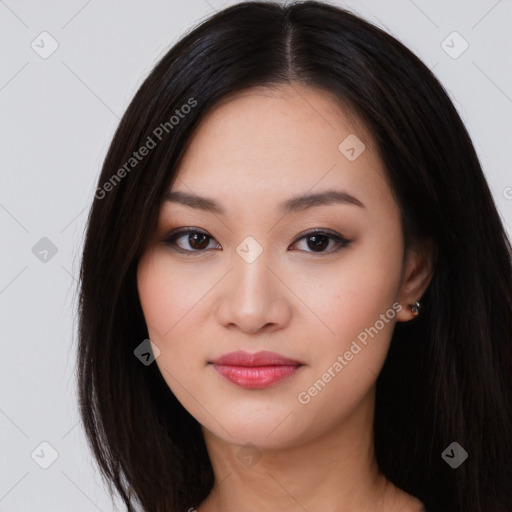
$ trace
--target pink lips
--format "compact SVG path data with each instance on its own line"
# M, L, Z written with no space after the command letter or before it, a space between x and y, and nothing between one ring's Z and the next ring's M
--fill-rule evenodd
M231 382L241 387L249 389L260 389L268 387L295 373L302 364L302 363L282 356L272 352L264 351L253 354L242 351L237 351L225 355L212 361L213 367L218 373Z

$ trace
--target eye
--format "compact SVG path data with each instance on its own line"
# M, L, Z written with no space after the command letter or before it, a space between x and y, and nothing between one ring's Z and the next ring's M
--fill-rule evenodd
M206 252L207 249L211 249L213 247L208 247L214 239L206 233L200 230L188 228L186 229L181 229L176 232L172 232L162 241L167 245L171 246L180 252L189 253L193 253ZM217 248L221 248L217 243Z
M204 252L213 249L223 249L218 243L216 247L209 246L215 240L205 232L196 228L182 228L177 231L169 233L163 241L164 244L170 246L177 251L190 254ZM305 240L307 249L298 249L303 252L324 253L332 253L348 246L351 242L338 233L322 229L316 229L307 233L296 240L291 247ZM330 247L332 250L325 250Z
M295 241L293 245L294 245L303 240L306 240L306 247L312 250L305 250L305 252L324 253L332 253L348 246L351 242L351 240L347 240L341 235L337 233L320 229L316 229L304 235ZM325 250L331 243L332 241L335 249L329 250Z

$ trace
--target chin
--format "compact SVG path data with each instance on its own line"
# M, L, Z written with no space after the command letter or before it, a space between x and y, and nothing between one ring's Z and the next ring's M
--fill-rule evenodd
M282 414L277 415L261 415L257 418L253 417L249 418L243 415L230 417L229 421L225 415L221 427L217 424L212 422L211 418L202 426L212 434L226 443L242 447L249 445L253 445L262 450L279 450L299 445L307 441L307 435L301 431L293 414L289 410Z

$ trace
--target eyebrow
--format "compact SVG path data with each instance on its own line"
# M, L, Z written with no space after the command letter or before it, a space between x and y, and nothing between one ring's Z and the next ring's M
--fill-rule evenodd
M278 205L279 211L283 214L305 210L313 207L336 204L340 204L355 205L359 207L365 208L364 204L357 198L345 191L342 191L330 189L325 191L294 196ZM205 211L222 215L226 214L224 210L214 199L178 191L169 191L164 199L168 202L176 203Z

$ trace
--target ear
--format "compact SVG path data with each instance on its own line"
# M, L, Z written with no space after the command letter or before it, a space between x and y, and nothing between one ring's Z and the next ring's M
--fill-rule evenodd
M397 321L406 322L416 317L408 307L409 304L413 304L417 301L421 302L421 298L431 282L433 276L437 254L437 248L433 240L428 239L417 242L414 246L408 249L405 254L401 288L399 291L398 302L402 305L402 309L397 313Z

